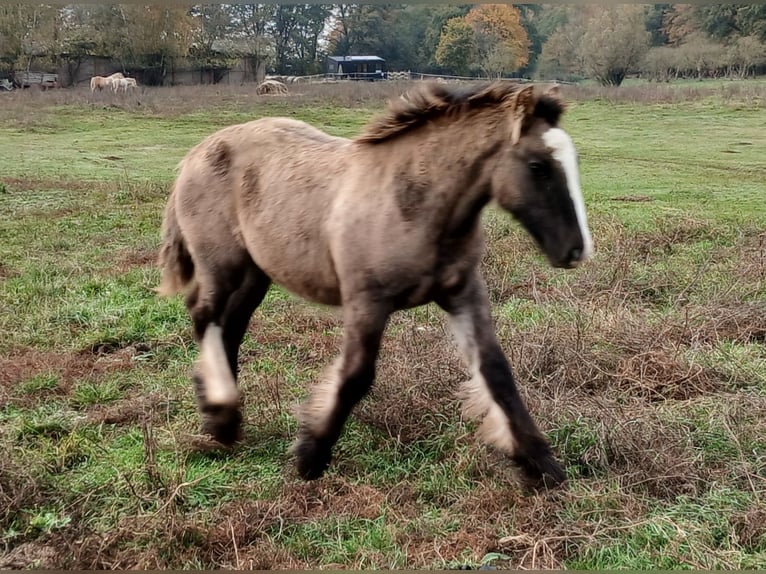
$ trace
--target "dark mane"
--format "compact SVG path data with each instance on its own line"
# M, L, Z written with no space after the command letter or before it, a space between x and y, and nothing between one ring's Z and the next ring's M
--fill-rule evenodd
M355 140L362 143L379 143L393 138L421 126L438 117L462 115L472 110L499 105L507 101L525 86L521 84L508 82L498 82L467 87L456 87L432 82L421 85L397 99L389 103L387 111L380 117L373 120ZM564 104L556 98L543 95L537 99L534 114L555 126L564 110Z

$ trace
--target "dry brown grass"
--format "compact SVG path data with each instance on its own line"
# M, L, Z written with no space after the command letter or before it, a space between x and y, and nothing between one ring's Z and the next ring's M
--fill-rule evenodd
M93 94L85 87L43 91L20 90L2 95L2 102L8 113L23 123L25 118L32 120L23 112L31 107L82 104L97 107L109 107L167 115L175 115L218 107L230 109L251 109L261 101L274 98L274 93L259 94L257 84L233 85L218 84L214 85L159 87L144 87L126 94L107 92ZM762 106L766 104L761 83L732 81L728 82L701 82L697 84L645 84L616 87L561 85L567 100L596 100L631 103L668 104L693 101L713 97L737 105ZM421 80L398 80L382 82L358 82L352 81L308 83L296 84L290 93L279 92L279 96L301 105L325 105L358 108L377 108L392 98L397 98ZM41 123L38 117L34 124ZM20 113L12 113L15 108Z
M705 82L678 84L649 83L637 85L626 85L618 87L608 87L592 85L584 86L563 86L565 95L575 100L600 100L615 103L664 104L671 104L701 100L705 98L716 97L724 104L729 103L736 105L744 104L760 107L766 104L762 84L732 80L727 82Z
M49 375L58 379L57 387L49 391L55 394L66 394L71 390L71 386L75 381L96 380L108 373L132 369L135 356L146 352L148 348L142 344L123 347L106 343L77 353L65 353L28 348L16 348L0 357L0 392L5 391L7 396L23 400L19 393L19 384L41 374ZM26 397L33 402L40 397Z

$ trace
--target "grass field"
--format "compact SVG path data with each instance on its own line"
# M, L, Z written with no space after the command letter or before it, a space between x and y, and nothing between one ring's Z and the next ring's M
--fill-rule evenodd
M453 392L465 375L438 310L430 306L394 316L383 346L377 386L350 420L328 475L312 484L299 481L287 451L297 430L293 409L337 352L342 327L337 312L304 303L275 288L255 315L243 347L241 384L245 395L245 439L230 452L205 452L194 445L199 423L189 373L197 352L182 302L155 298L158 273L154 265L162 211L177 162L190 147L219 127L265 115L291 115L338 135L353 136L400 86L306 87L302 96L258 97L241 88L182 88L147 90L137 96L96 98L81 90L0 94L0 453L0 567L113 568L456 568L462 566L553 568L766 568L766 84L570 89L571 107L564 120L580 151L583 185L597 252L593 262L575 271L551 270L512 219L490 209L485 216L489 247L484 263L499 335L533 414L567 466L567 487L534 495L520 490L508 461L475 441L472 424L462 421Z

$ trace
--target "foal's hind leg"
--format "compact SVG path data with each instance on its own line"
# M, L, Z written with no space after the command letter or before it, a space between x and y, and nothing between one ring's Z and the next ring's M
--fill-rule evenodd
M533 486L555 486L566 479L563 470L552 454L549 445L530 415L516 387L510 366L497 341L490 314L490 308L484 282L477 270L460 291L437 299L437 303L449 313L457 341L474 377L465 385L464 410L469 417L484 419L478 431L482 439L508 454L520 468L527 483Z
M337 360L324 380L317 385L312 395L302 408L300 433L292 450L297 458L297 468L300 476L308 481L319 478L330 464L332 448L340 436L345 422L354 407L366 394L374 382L376 361L384 329L390 312L388 306L368 301L344 301L344 336L341 356Z
M201 269L196 269L197 285L186 302L193 320L196 339L200 342L200 355L195 370L194 377L204 429L220 442L229 446L237 440L241 422L240 399L236 384L238 350L253 312L262 301L270 285L270 279L248 257L242 266L231 270L217 270L215 274Z

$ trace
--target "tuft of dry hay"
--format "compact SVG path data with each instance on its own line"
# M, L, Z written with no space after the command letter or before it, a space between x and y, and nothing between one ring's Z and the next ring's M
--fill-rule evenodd
M52 569L56 569L61 563L59 550L52 545L35 541L22 543L5 555L0 555L0 569L16 570L31 569L39 569L43 570Z
M751 508L753 509L733 515L730 519L732 525L741 545L754 551L766 543L766 508Z
M256 91L257 95L284 95L288 94L288 90L286 85L276 80L265 80L257 86Z
M456 393L460 383L470 378L442 322L423 325L409 315L403 314L392 318L392 328L401 332L395 336L386 337L383 342L376 381L370 396L357 407L355 417L365 423L382 430L389 436L404 444L439 435L444 424L451 424L459 420L459 406Z

